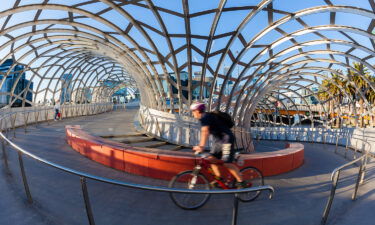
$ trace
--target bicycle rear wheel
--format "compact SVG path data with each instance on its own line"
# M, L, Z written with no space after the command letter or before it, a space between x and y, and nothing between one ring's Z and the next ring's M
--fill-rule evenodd
M170 188L182 189L199 190L209 190L210 188L209 183L206 177L200 173L197 175L193 174L193 171L185 171L173 177L169 184ZM172 193L171 191L170 196L174 203L181 208L190 210L197 209L201 207L209 200L210 194L200 194L178 193Z
M255 187L264 185L264 181L263 176L259 170L253 167L247 167L240 170L241 174L242 172L243 179L246 183L248 186L246 187ZM238 195L239 200L243 202L247 202L255 200L260 194L260 191L252 191L254 192L243 193Z

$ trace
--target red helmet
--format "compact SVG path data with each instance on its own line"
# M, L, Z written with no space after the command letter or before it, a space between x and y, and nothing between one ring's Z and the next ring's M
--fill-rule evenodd
M192 111L197 110L200 112L204 112L206 108L205 104L200 102L195 102L190 106L190 110Z

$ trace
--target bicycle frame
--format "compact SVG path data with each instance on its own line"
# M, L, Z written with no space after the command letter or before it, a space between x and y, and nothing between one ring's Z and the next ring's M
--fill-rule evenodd
M222 189L232 189L235 188L228 185L232 184L235 179L228 170L224 165L223 167L224 162L212 163L207 159L203 157L199 157L201 158L196 159L196 165L193 170L193 173L197 175L197 174L203 170L204 174L208 175L209 181L216 181ZM217 178L213 171L211 167L211 164L214 164L222 166L228 173L228 175L226 179L222 180Z

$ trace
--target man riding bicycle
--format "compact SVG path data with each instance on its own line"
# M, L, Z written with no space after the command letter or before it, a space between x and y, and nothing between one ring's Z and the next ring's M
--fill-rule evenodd
M199 119L201 124L201 136L200 141L198 146L194 146L193 150L199 153L204 151L207 142L210 134L212 135L214 139L210 152L211 155L207 159L212 163L211 167L214 173L217 177L221 177L221 174L218 165L214 164L221 160L225 163L223 164L234 177L237 181L236 185L238 188L247 187L238 168L233 162L235 153L234 144L235 138L233 133L223 120L220 119L212 113L206 113L205 111L206 107L204 103L196 102L189 106L194 118Z

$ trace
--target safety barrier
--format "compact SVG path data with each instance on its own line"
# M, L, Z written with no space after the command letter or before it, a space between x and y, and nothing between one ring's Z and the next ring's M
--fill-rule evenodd
M167 142L187 147L198 145L199 141L200 131L200 127L197 120L191 117L161 111L157 110L141 105L139 113L139 122L144 132L151 136L156 137L161 140L167 141ZM236 136L236 149L242 149L247 152L253 152L254 150L249 133L242 128L237 127L234 131L234 135ZM211 146L212 139L209 139L207 146Z
M24 127L25 132L27 132L27 126L31 124L37 125L38 123L45 122L49 123L50 121L54 119L54 114L55 112L53 106L36 106L38 107L22 108L14 108L0 109L0 115L4 116L0 121L0 131L6 131L13 130L13 135L15 138L15 129L19 127ZM89 104L65 105L60 106L60 111L62 119L72 117L93 115L110 111L115 110L125 109L125 104L119 104L115 105L112 103L93 103Z
M169 180L174 176L181 171L189 170L195 166L195 159L192 152L180 152L141 147L134 147L127 144L115 142L99 137L93 136L87 133L78 126L66 126L66 136L68 144L76 151L90 159L107 166L133 174L160 179ZM304 145L297 143L292 143L277 151L267 152L258 152L251 154L239 154L238 165L241 167L253 166L259 169L264 176L271 176L291 171L301 166L304 160Z
M239 201L237 196L241 193L263 191L267 190L269 193L269 198L271 199L274 193L273 187L268 185L258 187L254 187L242 189L220 190L195 190L177 189L160 187L143 185L129 183L120 181L97 176L68 168L44 159L33 154L20 147L7 138L8 134L10 131L9 126L4 128L5 135L0 131L0 136L2 144L3 159L6 171L9 171L9 167L8 163L6 145L9 145L13 150L17 151L18 157L22 180L27 198L29 203L32 204L33 200L31 192L29 187L24 165L23 160L23 155L25 155L36 161L65 172L80 177L80 183L88 221L89 225L95 225L95 220L90 201L90 198L87 185L87 179L89 179L105 183L115 185L137 189L162 192L184 193L197 194L233 194L234 196L232 220L231 224L236 225L238 216L238 207ZM1 123L11 118L12 113L11 113L1 115L0 122ZM14 130L16 126L12 125L11 128ZM103 107L104 111L110 108Z
M367 134L367 138L362 139L364 134L358 134L355 129L339 129L335 130L331 129L313 128L290 128L268 127L260 129L258 128L253 128L253 137L260 141L261 139L268 140L283 140L303 142L330 144L336 146L334 152L339 154L338 146L343 146L345 149L343 155L347 160L349 155L348 152L350 148L353 152L353 157L351 161L333 170L331 177L331 189L330 194L328 197L327 203L324 209L321 221L321 225L325 225L327 221L333 202L336 192L337 185L339 181L341 171L360 162L359 168L352 197L353 202L356 199L359 186L363 183L365 175L366 167L369 155L373 154L372 147L375 143L369 143L368 139L373 137ZM357 157L359 153L361 156Z
M367 159L368 155L371 150L372 144L366 140L360 139L356 133L349 130L336 130L327 132L323 129L299 128L284 128L287 132L280 132L281 128L266 128L262 130L259 129L252 133L253 137L257 139L276 140L285 140L303 142L318 142L336 145L335 153L338 153L338 146L345 146L345 151L344 156L347 157L348 148L354 149L354 153L362 153L363 155L357 158L357 154L353 154L354 160L346 164L335 169L332 173L331 177L332 185L331 192L322 216L322 224L326 223L332 203L334 198L335 192L341 171L359 162L361 162L353 194L352 199L355 200L359 186L363 181L365 174ZM13 125L9 127L4 125L12 119L12 113L3 114L0 120L1 127L5 134L0 133L2 141L2 149L5 168L9 170L6 152L6 144L8 144L17 151L23 184L28 201L32 203L32 196L28 185L22 156L26 155L40 162L69 173L75 174L80 177L82 192L85 204L87 216L90 224L95 224L88 195L86 180L90 179L112 184L134 188L157 191L185 193L189 193L234 194L234 199L232 225L237 223L238 201L237 194L242 192L251 191L268 190L271 196L274 191L271 186L263 186L258 189L254 188L246 189L239 191L235 190L229 191L200 191L172 189L166 188L145 186L127 183L95 176L60 166L40 158L17 146L7 138L9 132L17 126ZM360 143L361 148L358 148L358 143Z
M367 161L368 153L365 153L365 154L358 158L333 170L331 177L332 186L331 189L326 206L324 210L321 222L321 225L322 225L326 224L329 214L333 201L335 195L338 182L339 182L340 172L345 169L351 166L360 161L361 161L361 164L360 164L356 182L355 185L354 191L352 196L352 200L356 199L359 186L359 185L363 183L364 179Z
M317 143L330 144L334 144L337 146L345 146L347 150L348 148L357 149L362 149L371 152L375 149L373 146L375 145L375 131L371 128L343 128L339 129L321 128L288 127L252 127L249 132L251 133L253 139L260 140L268 140L289 141L304 142Z

